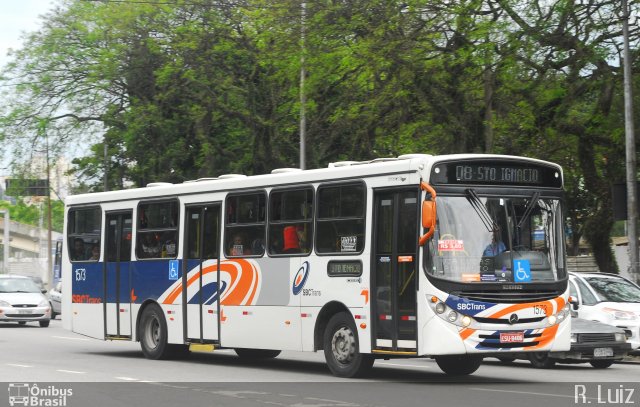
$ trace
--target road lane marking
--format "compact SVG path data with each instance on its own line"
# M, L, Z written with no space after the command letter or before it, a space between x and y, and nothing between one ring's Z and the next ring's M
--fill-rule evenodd
M58 370L56 370L56 371L64 373L79 374L84 374L88 372L79 371L76 371L60 369Z
M507 390L492 389L484 388L470 388L470 390L483 391L495 392L510 393L521 394L532 395L547 396L551 397L568 398L575 399L575 395L565 395L548 393L530 392L523 391ZM595 399L593 398L587 398L588 399Z
M89 341L91 339L83 338L70 337L62 336L52 336L52 338L60 339L73 340L85 341Z
M17 364L15 364L7 363L6 365L14 367L30 368L34 366L29 365Z
M136 378L126 377L115 377L115 379L126 381L138 381L140 380Z

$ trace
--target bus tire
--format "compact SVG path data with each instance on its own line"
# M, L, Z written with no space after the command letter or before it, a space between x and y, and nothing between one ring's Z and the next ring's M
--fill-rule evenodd
M235 348L234 351L240 358L245 359L269 359L277 357L281 352L280 350L253 349L247 348Z
M357 329L353 320L347 312L339 312L332 317L327 324L324 334L323 343L325 357L328 367L335 376L349 378L362 376L368 372L374 363L374 357L370 354L363 354L359 352L358 337Z
M609 367L615 362L612 360L593 360L589 362L594 368L599 369L604 369Z
M548 356L548 352L534 352L529 355L529 359L533 367L541 369L549 369L554 367L556 362Z
M166 359L172 356L171 348L167 342L168 332L166 322L161 309L157 304L152 304L144 308L140 321L140 342L142 351L146 358L155 360Z
M438 356L434 358L439 367L445 374L458 376L473 374L481 365L483 358L478 356L466 355L447 355L443 356Z

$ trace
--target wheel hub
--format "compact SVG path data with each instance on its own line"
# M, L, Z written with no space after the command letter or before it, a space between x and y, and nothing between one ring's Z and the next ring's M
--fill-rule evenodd
M350 329L343 327L335 332L332 338L332 349L335 360L343 364L348 364L353 358L355 354L355 339L353 333Z

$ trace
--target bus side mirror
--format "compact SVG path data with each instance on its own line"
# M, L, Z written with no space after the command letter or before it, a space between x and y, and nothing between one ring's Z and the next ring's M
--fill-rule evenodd
M430 200L423 201L422 206L422 228L429 228L428 232L420 237L419 242L420 246L422 246L426 243L428 239L432 237L435 231L437 209L436 211L436 192L431 186L424 182L421 182L421 189L427 191L431 196Z

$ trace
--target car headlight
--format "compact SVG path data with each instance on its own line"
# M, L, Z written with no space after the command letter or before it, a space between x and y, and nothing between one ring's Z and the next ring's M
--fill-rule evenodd
M615 336L615 341L618 342L626 342L626 334L624 333L616 333Z
M38 305L38 307L42 307L49 306L49 302L45 299L43 299Z
M573 343L577 343L578 341L578 335L576 333L572 333L570 338L570 342Z
M12 305L6 301L0 300L0 307L9 307Z
M635 320L639 318L632 312L617 309L613 308L606 307L601 310L613 316L614 319L619 320Z

